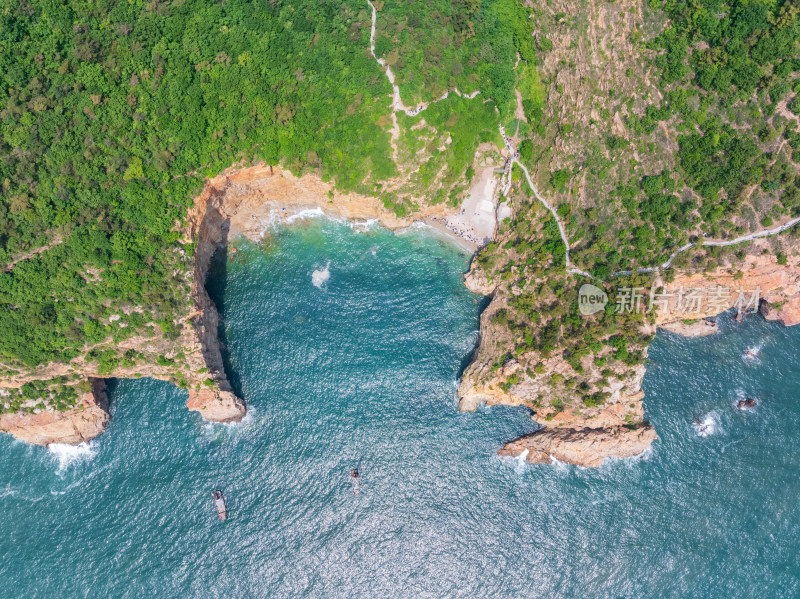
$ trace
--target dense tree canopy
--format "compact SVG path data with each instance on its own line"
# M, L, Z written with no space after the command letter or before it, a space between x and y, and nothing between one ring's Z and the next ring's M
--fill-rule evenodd
M176 284L171 273L186 270L192 249L178 246L180 223L202 180L242 158L284 164L296 172L313 169L342 188L370 192L373 184L396 174L387 126L391 87L368 50L371 13L365 0L331 1L229 0L211 3L199 0L168 2L9 0L0 14L0 264L8 264L30 250L58 241L53 248L0 272L0 362L32 365L55 359L70 359L86 346L115 335L130 335L156 321L165 329L188 300L186 283ZM380 13L378 52L402 54L409 102L425 99L431 89L456 85L507 105L513 94L514 24L503 21L514 0L462 1L432 5L377 2ZM449 180L455 180L471 162L474 148L497 117L492 103L470 116L471 105L448 101L429 115L439 128L454 127L446 160ZM146 313L123 315L124 331L101 323L128 305L141 305Z

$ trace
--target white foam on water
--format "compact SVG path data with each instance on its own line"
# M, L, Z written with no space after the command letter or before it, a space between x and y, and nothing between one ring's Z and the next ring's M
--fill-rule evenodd
M743 360L748 363L760 363L760 357L763 343L756 344L758 345L748 347L742 356Z
M365 233L378 226L378 219L369 219L365 221L353 222L348 221L348 225L350 226L351 230L357 233Z
M13 497L25 501L32 503L36 503L40 501L45 498L45 496L35 497L29 497L19 492L19 490L11 488L10 484L8 484L4 491L0 492L0 498L9 497Z
M654 452L652 444L639 454L627 457L621 457L611 456L606 458L599 468L603 469L617 465L621 465L630 468L634 467L641 461L647 461L651 459Z
M701 437L707 437L716 434L720 429L719 416L713 411L705 415L701 420L693 422L693 426L697 435Z
M524 449L514 460L514 469L516 473L520 474L524 473L527 466L528 465L526 459L529 453L529 449Z
M227 437L234 437L242 434L248 431L256 423L256 410L248 406L245 416L239 422L214 422L206 420L201 420L201 434L205 437L212 440Z
M561 473L565 473L569 471L570 465L566 462L561 461L551 455L550 458L550 463L557 472ZM577 466L579 468L583 467Z
M512 457L508 456L496 456L496 459L499 459L500 463L514 470L515 474L524 474L529 465L526 460L529 450L525 449L517 456Z
M10 482L2 492L0 492L0 498L11 496L12 497L17 495L18 491L14 489L12 489L10 484Z
M330 272L329 268L330 264L329 260L326 265L323 269L318 269L313 271L311 279L314 286L321 289L324 283L326 283L330 278Z
M321 208L317 207L312 209L306 209L289 216L284 221L289 224L301 219L319 217L324 216L324 212Z
M97 452L94 443L90 442L84 442L77 445L60 444L58 443L48 445L47 449L56 459L58 463L58 468L56 472L58 474L62 473L69 466L94 458Z
M403 236L412 233L417 232L421 230L435 230L433 227L424 222L420 220L416 220L406 227L394 230L395 235Z

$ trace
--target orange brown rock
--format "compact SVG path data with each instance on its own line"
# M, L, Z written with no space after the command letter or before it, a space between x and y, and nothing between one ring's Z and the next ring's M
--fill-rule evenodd
M507 444L497 453L501 456L516 457L525 454L526 461L530 463L549 463L555 460L585 467L599 467L608 457L627 458L638 456L648 449L657 436L652 426L645 422L635 426L619 426L603 428L547 428L519 438Z
M104 379L91 379L92 390L81 397L79 407L66 411L44 411L37 414L19 413L12 413L0 415L0 431L11 434L18 439L33 444L46 446L54 443L69 444L77 444L90 440L104 431L110 417Z

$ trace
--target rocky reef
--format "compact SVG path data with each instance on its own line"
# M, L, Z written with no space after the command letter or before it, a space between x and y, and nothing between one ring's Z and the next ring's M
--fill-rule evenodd
M524 454L528 463L550 463L555 460L586 467L598 467L608 458L628 458L640 455L647 450L656 438L656 432L647 422L636 425L599 428L546 428L519 438L507 444L498 452L498 456L517 457Z

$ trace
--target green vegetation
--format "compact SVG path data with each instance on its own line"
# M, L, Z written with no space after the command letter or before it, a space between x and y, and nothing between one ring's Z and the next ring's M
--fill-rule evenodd
M419 100L429 101L440 98L446 91L456 88L464 94L480 91L483 96L493 99L502 111L510 104L513 96L514 82L513 66L516 52L532 60L531 28L527 10L515 0L433 0L413 8L398 2L374 2L378 12L375 52L391 66L405 102L411 106Z
M204 179L240 159L282 163L296 172L314 171L343 189L371 193L377 184L397 174L389 141L389 83L368 51L371 14L365 1L221 2L134 3L108 0L86 4L12 0L0 17L0 264L8 264L30 251L54 242L55 246L0 273L0 363L25 366L74 358L88 346L133 335L153 335L152 322L171 340L181 335L177 317L186 312L189 295L188 277L177 280L169 273L189 271L193 247L178 243L187 209ZM422 190L445 165L444 180L437 180L429 200L457 203L463 190L457 184L471 165L477 143L495 138L497 104L503 112L512 105L515 53L531 53L528 13L512 0L441 2L423 8L379 1L378 54L394 53L406 100L412 103L458 85L465 94L480 88L482 97L474 102L456 97L432 106L424 116L434 136L451 138L445 149L434 151L411 185ZM402 194L385 196L384 202L402 216L415 208ZM92 356L108 371L124 358L100 352ZM122 307L141 306L146 312L124 315Z
M796 3L785 1L654 0L636 8L624 3L583 6L576 13L565 0L553 0L546 11L533 7L537 69L528 64L517 78L528 126L521 130L520 155L554 205L579 205L566 223L576 265L597 275L661 264L675 248L705 236L722 239L743 235L800 214L800 127L793 115L800 103L800 20ZM711 255L702 249L687 263L702 268ZM552 44L548 40L571 38L571 44ZM603 48L619 50L613 60ZM541 102L549 96L557 102Z
M60 411L64 411L76 407L78 403L79 393L86 393L92 389L86 380L81 384L76 385L70 382L66 376L45 380L36 380L24 384L18 389L3 390L0 394L0 413L32 413L36 410L43 410L48 407Z
M280 165L335 181L337 189L379 196L400 217L412 214L422 203L458 205L483 158L475 161L478 144L492 142L500 148L497 123L517 137L520 158L553 202L579 267L609 281L614 271L658 264L686 242L725 238L800 215L800 21L796 4L786 1L653 0L639 12L611 2L585 9L606 11L609 19L575 13L565 0L553 0L545 10L516 0L377 1L376 54L390 64L408 106L437 99L421 115L391 114L391 85L368 50L371 12L365 0L201 0L137 3L103 0L91 3L11 0L0 15L0 363L7 372L84 355L103 375L146 362L174 370L179 385L185 357L159 346L147 355L111 345L137 334L155 342L180 340L189 307L193 244L182 244L187 210L205 179L240 160ZM564 273L565 250L556 221L530 194L518 168L512 169L514 215L476 259L485 276L499 283L505 301L490 321L503 340L490 365L494 374L512 360L523 367L499 383L505 391L525 382L523 373L553 390L551 408L595 408L607 399L602 387L645 361L647 316L613 310L618 287L649 286L648 277L617 278L605 286L611 302L588 319L576 311L580 279ZM2 402L3 410L36 409L33 400L59 409L74 405L75 392L65 380L23 388ZM704 246L673 264L713 269L739 250ZM788 263L780 247L772 247L780 264ZM612 36L602 45L586 36Z

